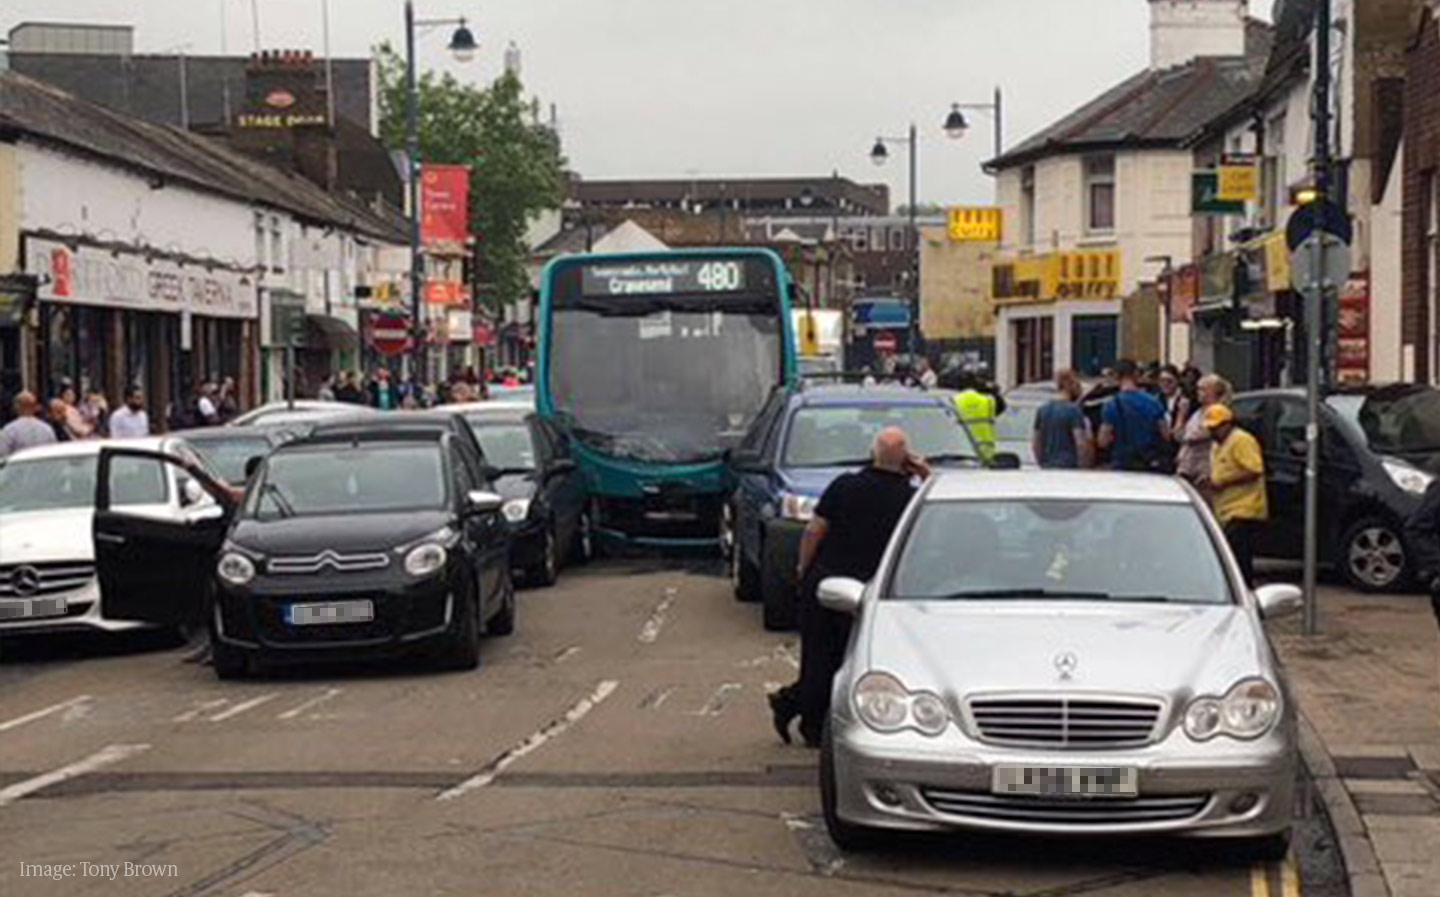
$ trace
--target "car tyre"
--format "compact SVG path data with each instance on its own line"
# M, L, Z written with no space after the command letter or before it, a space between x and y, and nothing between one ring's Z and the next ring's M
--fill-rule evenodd
M501 609L489 622L486 629L488 635L501 637L510 635L514 632L517 606L516 591L513 580L507 573L502 588L504 593Z
M1392 591L1402 587L1411 577L1410 562L1399 526L1390 519L1380 515L1367 515L1356 520L1347 528L1340 541L1337 562L1346 583L1360 591L1372 593Z
M1287 828L1285 831L1268 836L1244 840L1235 845L1236 859L1243 863L1269 863L1282 861L1290 854L1292 832Z
M842 852L851 853L872 852L882 844L882 834L879 830L846 822L838 814L838 785L835 772L833 734L827 724L822 740L819 767L822 812L827 831L831 839Z
M462 597L454 630L446 636L440 655L440 664L447 669L465 671L477 669L480 661L480 614L473 592Z
M780 539L765 539L762 551L761 580L761 595L763 610L763 620L765 629L772 632L793 630L797 623L797 587L790 581Z
M539 587L551 587L557 582L559 574L559 552L553 522L546 526L540 561L528 569L525 576L528 584Z
M251 665L248 653L227 643L216 637L212 630L210 638L211 650L211 663L217 679L224 681L232 681L245 678L251 673Z
M757 567L746 559L736 525L736 517L731 506L727 505L724 512L722 541L727 547L730 577L735 597L739 602L750 603L758 601L761 597L760 572Z

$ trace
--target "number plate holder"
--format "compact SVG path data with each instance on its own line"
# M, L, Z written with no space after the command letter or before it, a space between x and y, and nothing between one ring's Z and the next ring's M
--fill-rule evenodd
M293 626L320 625L337 625L366 623L374 620L374 606L370 599L327 602L300 603L288 605L285 610L285 622Z
M1131 767L1045 767L1005 765L995 767L992 776L992 792L998 795L1021 795L1059 799L1132 799L1138 797L1138 769Z

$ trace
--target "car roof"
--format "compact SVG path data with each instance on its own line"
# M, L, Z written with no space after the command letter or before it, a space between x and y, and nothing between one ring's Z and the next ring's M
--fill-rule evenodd
M1029 470L1023 471L940 470L926 497L926 501L1021 500L1043 499L1140 502L1167 504L1189 504L1193 501L1191 491L1177 479L1153 474L1092 471Z
M296 434L295 425L273 424L261 424L252 426L234 427L210 427L176 431L170 435L195 443L249 440L270 440L281 434Z
M104 448L130 448L149 451L163 452L176 442L176 435L157 437L147 437L119 440L115 439L67 441L25 449L9 457L13 460L33 460L55 457L79 457L97 455Z

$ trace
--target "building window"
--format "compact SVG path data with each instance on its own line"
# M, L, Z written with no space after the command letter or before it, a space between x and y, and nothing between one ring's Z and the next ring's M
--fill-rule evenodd
M1093 156L1084 161L1086 232L1091 233L1106 233L1114 231L1116 216L1115 200L1116 196L1115 156Z
M896 251L903 251L906 247L906 232L904 228L897 228L891 229L889 236L889 245L891 250Z
M254 216L255 248L255 264L262 272L267 265L266 248L266 237L265 220L263 214L256 212Z
M272 273L282 273L282 256L283 249L279 217L273 216L270 219L270 253L269 264Z
M1281 211L1289 205L1289 187L1286 169L1286 155L1285 142L1286 118L1283 114L1270 120L1266 127L1266 150L1262 167L1264 224L1271 227L1278 226L1281 218Z
M1026 247L1034 247L1036 240L1036 174L1034 166L1026 166L1021 173L1021 233Z
M1426 175L1425 201L1427 205L1426 218L1426 298L1428 309L1428 326L1426 330L1426 340L1429 345L1425 347L1429 361L1429 378L1432 383L1437 381L1437 375L1440 371L1440 339L1436 338L1437 324L1440 320L1440 179L1434 171Z
M872 251L879 252L884 252L888 246L887 233L887 228L880 226L875 226L873 230L870 243Z

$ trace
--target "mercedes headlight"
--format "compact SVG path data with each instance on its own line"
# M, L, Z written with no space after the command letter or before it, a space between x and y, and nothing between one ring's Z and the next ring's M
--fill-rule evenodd
M526 519L529 513L531 502L530 498L519 498L506 501L503 507L502 512L507 521L514 523L518 523Z
M795 521L808 522L813 518L815 509L818 503L818 498L789 492L784 492L782 496L781 508L782 512L782 518Z
M217 565L217 572L220 578L228 584L235 586L244 586L253 580L256 572L254 563L247 556L234 552L227 552L220 559Z
M448 558L447 549L442 545L433 542L419 545L408 552L405 558L404 564L406 572L413 576L420 577L432 575L444 567Z
M942 735L952 719L943 700L929 692L911 692L896 678L886 673L872 672L861 678L854 690L854 704L861 721L871 728L883 732L895 732L909 727L931 737Z
M1391 460L1383 460L1382 467L1395 485L1401 490L1418 495L1423 495L1434 480L1434 476L1411 465L1403 462Z
M1249 679L1236 684L1223 698L1201 697L1192 702L1187 709L1184 720L1185 731L1193 740L1202 741L1221 735L1243 740L1252 740L1262 736L1273 728L1280 717L1281 699L1278 689L1268 681L1261 679Z

